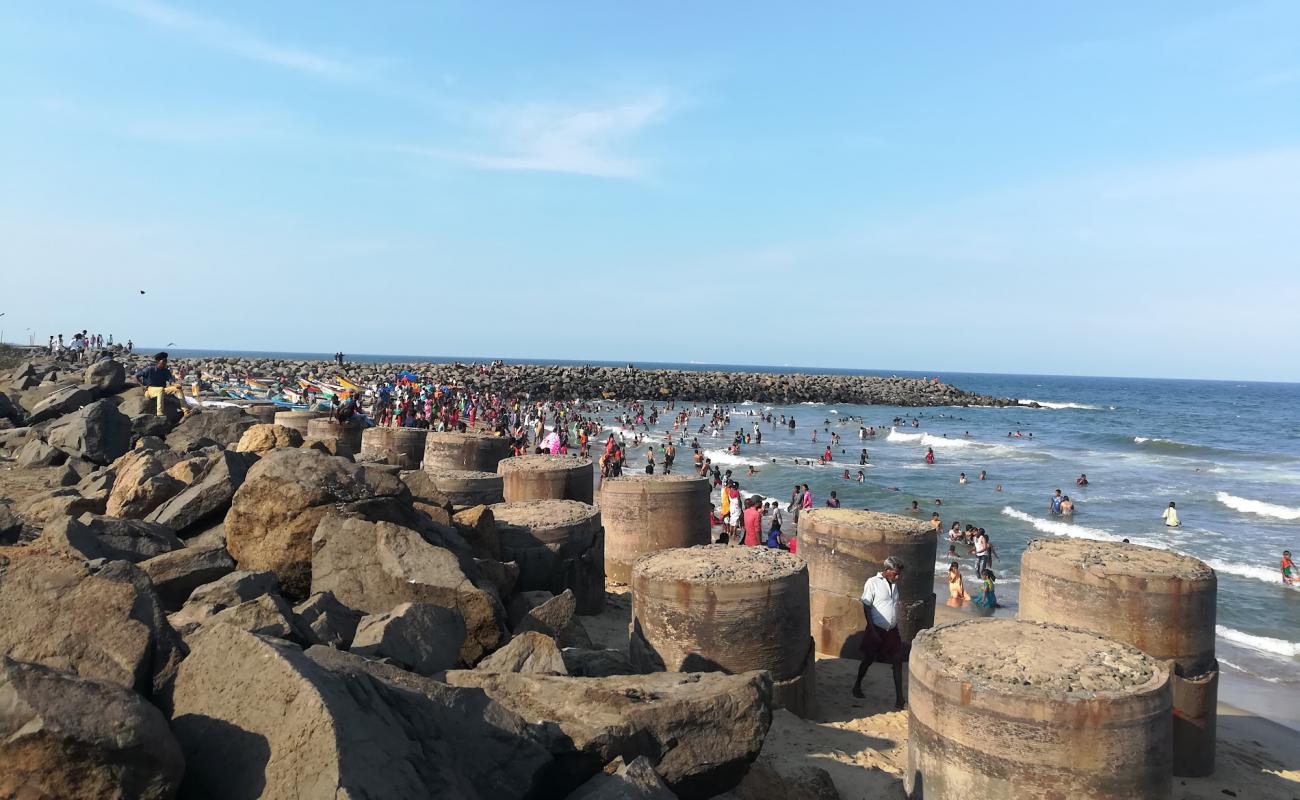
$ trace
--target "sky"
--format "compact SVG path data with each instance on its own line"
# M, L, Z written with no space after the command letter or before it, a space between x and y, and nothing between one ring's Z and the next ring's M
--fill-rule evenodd
M225 2L16 0L0 18L0 323L6 341L88 329L144 344L199 348L802 365L888 369L1300 381L1300 5L1293 2L818 3L731 3Z

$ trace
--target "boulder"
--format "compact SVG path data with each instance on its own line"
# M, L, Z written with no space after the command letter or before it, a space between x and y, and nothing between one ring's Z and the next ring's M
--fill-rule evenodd
M327 669L294 646L223 625L213 625L198 633L177 678L172 726L184 752L187 768L184 788L213 797L382 798L433 797L470 800L518 800L539 795L550 759L543 747L496 728L486 713L496 708L479 695L449 692L444 702L375 677L355 665L356 657L328 648L311 648L337 665ZM500 710L494 716L514 719Z
M589 780L568 796L565 800L677 800L677 795L671 791L659 776L649 759L642 755L627 763L620 757L608 766L606 771Z
M41 529L51 522L63 517L79 517L82 513L103 514L106 505L100 499L83 497L74 487L63 487L35 494L23 500L13 510L34 529Z
M251 468L233 498L232 506L225 520L228 549L242 569L274 570L290 596L306 597L311 582L312 560L312 537L320 520L336 507L380 497L407 498L405 486L395 477L374 472L345 459L329 456L307 449L282 449L271 451ZM377 611L388 611L395 603Z
M15 424L21 423L23 419L23 413L12 401L6 394L0 391L0 419L5 419L9 420Z
M75 485L76 490L84 497L88 499L92 499L105 503L105 509L116 477L116 469L112 466L96 470L85 476Z
M116 394L125 388L126 378L125 369L121 363L109 358L94 361L85 371L83 378L83 386L93 392L96 397L102 398Z
M56 387L28 408L27 424L33 425L65 415L93 402L95 398L93 392L76 384L65 384ZM24 404L28 401L24 395Z
M174 427L174 423L170 422L167 416L157 416L152 412L129 416L131 422L133 435L138 439L148 437L161 439L166 437Z
M446 681L453 686L482 688L491 699L526 719L552 721L564 735L551 740L553 756L589 761L594 771L616 758L645 756L672 790L684 798L708 798L735 787L759 752L771 721L772 682L768 672L750 672L732 676L721 673L661 673L603 678L582 678L460 670L447 673Z
M187 547L204 549L217 546L224 548L226 544L224 520L214 522L209 526L196 533L187 532L185 542Z
M194 589L180 610L169 617L171 624L178 629L191 629L206 622L222 611L271 593L278 593L279 585L273 573L263 572L235 571Z
M316 641L328 646L346 649L351 646L363 614L346 606L337 600L330 591L313 594L306 600L294 607L294 611L301 621L311 629Z
M420 502L439 507L451 512L453 507L447 496L437 489L432 479L426 471L419 470L401 472L400 478L407 486L413 498Z
M312 543L312 592L331 591L344 605L372 614L384 613L403 603L428 603L455 609L465 622L466 636L459 655L462 663L471 665L500 644L504 635L504 611L495 595L476 586L462 569L461 561L450 551L430 544L414 531L388 522L375 523L355 518L332 515L321 520Z
M203 625L227 624L254 634L287 640L303 646L308 646L318 643L310 627L298 620L288 602L277 593L270 593L225 609L212 616Z
M501 558L501 550L494 515L490 507L486 505L479 505L458 511L452 515L452 524L472 548L475 557L498 560Z
M168 499L174 496L184 488L184 484L166 472L177 463L177 455L169 450L156 450L137 448L123 456L114 465L116 472L107 500L106 511L108 515L129 518L143 518Z
M234 571L236 565L223 546L203 548L187 546L143 561L138 565L149 578L164 608L173 611L180 608L194 590L203 585L213 582Z
M180 748L161 712L134 692L113 683L91 680L44 666L0 657L0 784L0 797L81 799L124 798L168 800L174 796L185 770Z
M45 526L35 544L36 548L51 553L88 561L108 557L91 530L72 517L62 517L54 520Z
M112 682L163 702L182 652L180 641L164 617L145 574L127 562L115 561L94 573L79 561L33 548L15 548L0 554L0 653L16 660L33 662L72 672L82 677Z
M507 644L480 662L475 669L491 672L522 672L536 674L553 674L564 675L568 674L564 659L554 640L550 637L536 632L526 632L516 636Z
M88 405L60 420L48 430L48 443L72 455L102 466L111 463L131 450L132 430L129 418L122 414L110 399L101 399Z
M199 449L211 445L225 447L237 443L246 429L258 424L258 420L237 407L196 409L182 420L165 438L169 447L180 452Z
M8 503L0 502L0 545L10 545L16 542L23 528L22 520L13 512Z
M85 527L97 542L100 554L90 558L103 557L112 560L119 559L135 563L183 548L183 544L169 528L140 520L132 520L92 514L83 514L74 522ZM51 532L48 525L42 539Z
M840 800L840 796L829 774L824 770L816 767L806 766L790 769L785 774L760 760L752 765L738 786L728 792L718 796L715 800Z
M571 590L566 589L563 593L548 599L528 610L512 629L517 634L528 631L538 631L554 638L561 647L576 647L590 649L593 645L584 625L575 617L576 600Z
M167 526L181 534L219 517L224 517L238 488L242 485L250 466L251 456L227 451L221 451L205 461L203 470L188 486L171 498L165 501L149 514L147 520Z
M474 564L482 580L490 582L496 590L498 598L504 603L513 597L520 574L520 566L515 562L502 562L490 559L484 559L474 558Z
M350 650L360 655L388 658L398 666L423 675L431 675L456 666L466 633L464 620L455 610L425 603L403 603L387 613L367 616L359 621Z
M622 651L606 649L591 649L571 647L562 649L561 654L568 674L578 677L607 677L617 675L625 675L638 674L627 655Z
M60 465L67 459L67 453L54 447L38 439L30 439L16 453L15 464L21 468L42 468Z
M281 425L263 423L254 425L245 430L234 448L235 452L245 452L262 454L274 449L287 447L296 448L301 446L303 442L303 436L298 430Z

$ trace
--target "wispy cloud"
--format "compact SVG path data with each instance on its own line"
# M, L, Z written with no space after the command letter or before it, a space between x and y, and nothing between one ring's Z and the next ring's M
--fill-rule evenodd
M359 71L355 65L342 60L297 47L269 41L237 25L213 18L199 15L156 0L104 0L107 4L154 26L183 34L202 44L250 60L273 65L314 77L335 80L348 80L357 77Z
M644 129L664 119L668 109L667 97L660 93L602 108L578 110L548 105L531 105L482 113L476 126L483 136L496 142L496 147L487 151L469 151L435 147L401 146L393 149L446 159L486 170L553 172L607 178L630 179L644 177L650 168L645 160L618 152L618 148Z

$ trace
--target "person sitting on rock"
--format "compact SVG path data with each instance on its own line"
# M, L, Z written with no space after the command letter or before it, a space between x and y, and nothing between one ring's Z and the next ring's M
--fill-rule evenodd
M178 385L174 385L176 380L168 366L168 353L160 352L154 355L154 364L136 373L136 377L145 388L146 398L156 398L156 416L160 417L164 416L164 404L165 396L170 394L176 397L180 402L184 416L190 413L182 390Z

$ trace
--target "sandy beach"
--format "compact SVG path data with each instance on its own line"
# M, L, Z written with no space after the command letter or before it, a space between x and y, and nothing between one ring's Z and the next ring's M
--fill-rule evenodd
M759 760L779 769L812 766L827 770L843 800L872 800L905 797L902 781L907 762L908 713L892 711L892 690L885 665L874 666L864 685L866 699L855 699L848 693L857 668L857 661L819 656L817 662L817 710L815 720L804 720L782 709L776 712ZM1197 779L1175 778L1173 797L1177 800L1205 800L1235 797L1256 800L1292 800L1300 796L1300 732L1221 702L1218 707L1218 742L1216 770L1212 777ZM581 618L584 625L598 646L626 651L631 610L630 588L608 583L606 609L598 616ZM936 624L964 619L963 612L940 605L936 612Z

